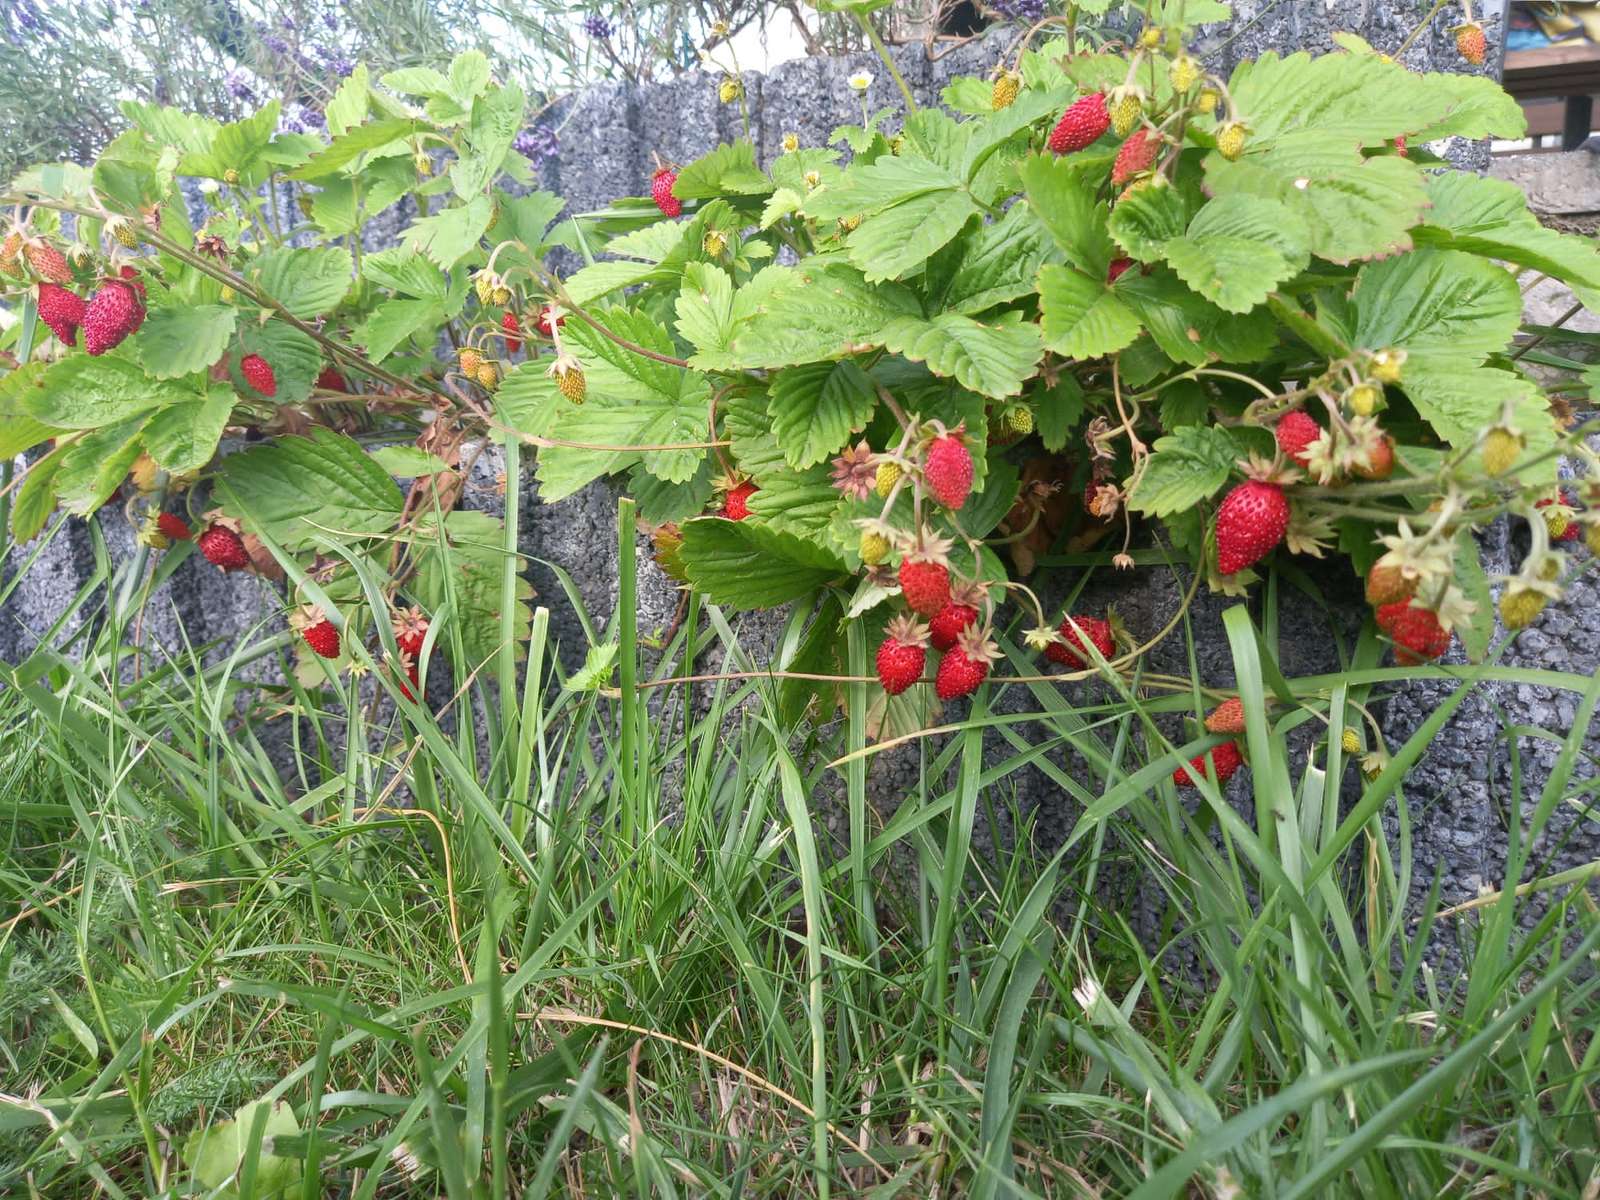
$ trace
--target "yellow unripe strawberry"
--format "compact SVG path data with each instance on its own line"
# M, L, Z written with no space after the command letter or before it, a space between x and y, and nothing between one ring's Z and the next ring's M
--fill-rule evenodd
M860 534L859 551L862 561L868 565L876 565L884 561L890 550L890 542L883 534L869 530Z
M1152 25L1147 25L1141 32L1138 38L1138 45L1145 49L1154 49L1160 46L1163 39L1163 34L1160 28Z
M724 78L719 85L718 93L720 102L724 104L730 104L736 102L743 94L743 85L737 78L730 76Z
M586 379L582 370L576 367L571 367L559 374L557 378L558 389L562 395L574 404L583 404L586 394Z
M486 305L490 304L496 285L496 281L493 275L486 271L480 271L474 278L474 289L480 303Z
M838 228L842 234L847 234L852 232L860 226L861 220L861 214L853 214L853 215L839 218L837 222Z
M238 185L240 178L239 172L233 168L227 168L223 174L223 181L230 186Z
M1004 424L1009 432L1018 437L1025 437L1034 430L1034 416L1031 409L1023 405L1014 405L1004 413Z
M798 150L800 146L799 136L793 132L787 132L783 135L781 144L783 152L788 153L792 153Z
M1220 100L1220 94L1216 89L1206 88L1201 91L1197 97L1195 103L1196 110L1203 115L1209 115L1215 111Z
M1542 510L1549 537L1554 540L1560 540L1566 535L1571 523L1571 519L1567 510L1563 507L1549 506Z
M475 378L479 367L484 362L481 353L473 347L463 347L458 352L458 360L461 371L466 376Z
M1375 411L1381 395L1378 389L1368 382L1354 386L1346 393L1345 399L1354 414L1362 416L1370 416Z
M1118 138L1126 138L1138 124L1143 111L1142 98L1137 92L1130 90L1123 92L1115 98L1109 109L1112 130Z
M1507 587L1499 606L1501 618L1507 629L1515 631L1526 627L1534 621L1547 604L1547 597L1542 593L1529 589L1518 588L1514 583Z
M1359 736L1354 729L1347 728L1342 732L1341 747L1345 754L1354 754L1360 751L1361 745Z
M896 462L887 461L879 464L875 478L875 492L881 498L887 498L902 476L902 469Z
M490 299L493 304L499 306L503 306L509 304L512 299L512 294L511 290L503 286L495 286L492 290Z
M1407 356L1403 349L1385 349L1372 355L1369 368L1372 378L1382 383L1391 384L1400 382L1402 368Z
M1202 78L1203 72L1197 61L1187 54L1182 54L1172 62L1169 68L1169 79L1175 91L1180 94L1186 93Z
M1015 100L1020 90L1020 77L1017 73L1007 70L996 77L993 85L991 103L993 111L1000 111L1010 106Z
M499 380L498 370L493 362L480 362L474 374L479 385L486 390L493 390L497 387Z
M1498 426L1490 430L1483 443L1482 456L1485 469L1492 476L1499 476L1510 470L1521 456L1525 444L1522 436L1504 427Z
M1224 158L1230 161L1235 161L1241 157L1247 141L1247 130L1242 123L1234 121L1226 124L1218 130L1216 142L1217 148Z
M220 298L223 303L231 303L237 296L236 290L230 285L224 284L220 291Z
M132 249L138 247L139 239L137 230L132 222L119 219L112 222L111 231L116 240L125 247Z
M714 229L706 231L703 241L703 251L711 257L720 257L727 248L727 239L721 231Z

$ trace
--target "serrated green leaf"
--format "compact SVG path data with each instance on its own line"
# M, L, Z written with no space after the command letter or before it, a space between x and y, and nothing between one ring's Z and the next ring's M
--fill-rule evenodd
M1193 290L1226 311L1243 314L1260 305L1276 287L1303 269L1310 256L1303 236L1285 205L1261 197L1238 194L1216 198L1202 207L1183 236L1168 240L1162 252L1177 275Z
M1475 140L1492 138L1517 140L1527 136L1527 118L1517 99L1506 92L1494 77L1445 72L1424 74L1423 78L1429 89L1448 95L1450 106L1448 114L1440 120L1413 129L1407 135L1412 144L1418 145L1452 136Z
M566 691L578 693L598 690L606 686L610 681L619 647L614 641L601 645L589 647L583 666L568 678L564 686Z
M37 387L30 387L18 398L27 413L40 421L65 429L100 429L142 412L192 398L193 393L171 382L153 380L128 358L109 356L95 358L77 354L56 363L39 378Z
M938 376L953 377L967 389L995 398L1017 395L1026 381L1033 376L1043 352L1037 325L1023 320L1020 313L1006 312L996 319L981 322L957 313L944 312L931 319L904 317L888 324L882 334L885 347L914 361L923 362Z
M573 320L565 326L565 340L569 348L586 351L582 357L591 394L648 401L663 400L674 403L690 391L704 393L704 381L674 365L636 353L584 322ZM676 349L665 327L645 312L619 307L590 309L591 314L615 336L642 348L663 355L673 355Z
M1140 320L1129 307L1102 283L1070 268L1047 264L1039 272L1039 285L1043 339L1046 347L1069 358L1095 358L1117 351L1131 344L1140 331Z
M877 394L871 379L851 359L838 362L809 364L778 372L772 378L767 396L772 429L789 465L799 470L820 462L836 453L854 432L865 427L877 405Z
M227 514L264 529L277 542L293 552L315 548L326 538L342 540L392 533L403 505L396 483L354 440L319 426L308 436L287 436L223 458L219 469L221 505Z
M515 366L504 378L494 396L496 411L502 423L519 432L538 438L550 437L560 413L572 404L559 392L556 381L546 372L546 362L532 361Z
M729 144L724 144L686 166L678 173L673 190L674 195L682 200L707 199L728 195L765 195L773 189L772 181L757 166L754 145L745 138Z
M42 423L31 417L18 414L6 414L0 421L0 460L13 460L19 455L56 436L63 431L53 426Z
M450 81L439 71L430 67L401 68L388 72L380 78L380 84L392 90L403 94L427 97L446 94L450 91Z
M1036 430L1045 449L1053 453L1059 451L1066 445L1069 435L1082 418L1085 406L1082 386L1072 374L1060 372L1053 386L1042 388L1034 394Z
M222 357L235 330L236 310L229 305L177 306L152 310L132 342L146 373L158 379L173 379L209 368Z
M421 122L408 119L386 119L359 126L333 139L327 148L316 154L307 162L289 173L291 179L314 181L338 173L365 153L384 148L400 140L414 136L423 126Z
M1157 261L1163 256L1166 243L1184 234L1188 225L1188 207L1180 190L1174 187L1153 184L1132 189L1117 204L1109 219L1108 228L1111 237L1126 254L1145 262Z
M1417 75L1372 55L1337 53L1315 57L1304 51L1284 56L1269 52L1239 64L1227 85L1235 108L1247 115L1251 132L1245 153L1265 153L1284 143L1315 138L1327 143L1341 142L1353 147L1382 143L1443 118L1452 109L1452 98Z
M442 268L448 270L480 243L492 215L493 203L489 196L478 195L463 205L450 207L414 222L405 233L406 248L421 251Z
M413 478L430 475L449 470L449 465L442 459L415 446L393 445L380 447L371 451L371 457L390 475L405 478Z
M854 167L832 186L817 189L806 198L806 212L819 221L832 221L842 218L865 217L927 195L958 193L962 187L962 179L951 169L920 155L905 154L880 158L868 164Z
M85 516L101 507L124 479L141 450L140 432L148 418L140 415L92 431L74 443L66 455L55 478L54 485L60 508L74 515Z
M928 191L866 217L847 239L851 261L862 270L868 282L897 279L922 266L930 256L957 236L978 213L977 205L967 191Z
M634 497L638 505L639 520L648 526L681 521L704 512L713 494L713 458L707 454L691 479L680 483L669 483L636 466L630 473L627 492Z
M941 103L955 111L975 115L984 115L993 111L993 84L973 76L959 76L944 86L940 94Z
M1070 263L1093 275L1103 277L1111 256L1110 240L1107 234L1107 208L1095 199L1095 185L1066 159L1052 155L1031 155L1020 164L1018 171L1030 207L1039 221L1050 233Z
M1254 362L1266 358L1276 344L1279 330L1270 312L1264 308L1245 315L1229 314L1190 290L1171 270L1161 267L1143 271L1128 271L1119 279L1114 291L1140 320L1161 352L1175 361L1198 366L1214 358L1237 363Z
M296 248L284 247L263 253L250 267L248 274L266 294L279 302L293 316L305 320L324 315L337 306L349 289L353 270L351 252L341 247Z
M943 306L951 311L971 315L1032 292L1039 267L1056 258L1059 251L1028 205L1016 204L999 220L984 226L970 239L960 263L945 288Z
M1238 454L1237 448L1225 429L1204 425L1189 425L1157 440L1129 499L1129 506L1134 510L1158 517L1164 517L1191 508L1209 497L1226 482Z
M802 471L795 471L786 467L765 471L759 475L760 487L748 500L751 518L767 527L805 538L822 540L831 548L838 549L831 540L830 527L841 506L841 494L832 486L827 468L815 466Z
M691 263L685 270L682 288L676 302L678 333L699 351L714 354L725 352L732 331L733 311L733 284L727 273L719 267L701 263Z
M356 333L356 339L374 362L380 362L400 346L419 334L425 335L430 343L445 318L443 306L437 301L426 299L390 299L377 305Z
M845 573L845 562L817 542L758 525L751 521L738 522L717 518L700 518L683 523L681 558L692 585L714 603L737 610L774 607L797 599Z
M500 650L503 571L506 555L502 522L491 514L472 510L459 510L445 514L443 528L446 546L441 546L437 523L430 516L419 521L414 548L418 571L412 589L425 609L438 612L448 603L459 630L470 670L490 661ZM533 616L528 601L533 593L530 583L518 576L510 630L514 652L519 660L524 656Z
M179 473L197 470L211 462L235 402L234 392L224 386L212 386L204 399L173 405L162 409L151 417L143 432L144 448L161 467L170 472Z
M1553 451L1560 436L1547 401L1532 382L1515 373L1475 364L1472 358L1453 352L1447 346L1410 352L1403 368L1401 386L1417 410L1445 442L1461 450L1476 445L1484 429L1499 422L1509 405L1512 423L1521 431L1525 441L1524 458L1543 457L1539 465L1519 472L1518 478L1527 485L1553 485L1558 467Z
M515 83L507 83L480 96L471 103L471 120L460 139L461 152L450 168L450 179L457 195L469 200L479 196L500 171L522 121L525 105L525 94Z
M365 63L358 63L345 78L324 108L324 118L330 136L337 136L360 124L366 118L369 106L369 73Z
M1460 251L1420 250L1410 254L1365 265L1359 274L1352 298L1356 314L1355 344L1373 350L1396 347L1417 351L1448 350L1467 361L1506 348L1520 324L1522 303L1515 277L1480 258Z
M71 445L63 445L29 465L13 500L11 511L11 529L13 538L19 543L31 541L40 531L56 507L56 477Z
M1432 203L1414 237L1419 245L1460 250L1521 265L1575 285L1600 288L1600 250L1588 239L1562 234L1543 225L1528 208L1525 192L1515 184L1462 171L1452 171L1428 178L1427 191Z
M449 277L423 255L399 246L365 255L362 261L362 276L378 286L416 297L443 300L447 292Z

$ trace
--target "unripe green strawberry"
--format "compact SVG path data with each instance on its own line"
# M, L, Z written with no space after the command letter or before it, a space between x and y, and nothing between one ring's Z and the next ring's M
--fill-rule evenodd
M1006 410L1004 416L1004 423L1008 431L1016 437L1025 437L1034 430L1034 415L1031 409L1025 405L1013 405Z
M474 289L480 304L489 305L492 301L496 285L495 277L487 271L479 271L474 278Z
M1217 132L1216 141L1217 150L1229 161L1235 161L1240 158L1244 151L1247 139L1247 129L1241 122L1233 121L1221 127Z
M1189 90L1202 78L1203 72L1197 61L1187 54L1182 54L1172 62L1169 68L1169 79L1175 91L1181 95Z
M1360 736L1354 729L1346 728L1341 735L1341 748L1345 754L1357 754L1361 748Z
M1518 587L1511 583L1502 596L1499 608L1502 621L1508 630L1516 631L1526 627L1534 621L1546 606L1547 598L1542 592Z
M586 379L581 367L574 364L556 372L558 392L573 404L582 405L586 396Z
M1489 431L1483 444L1482 457L1485 470L1492 476L1499 476L1512 469L1521 456L1525 443L1521 435L1502 426L1497 426Z
M492 391L498 386L499 378L498 369L494 363L486 361L479 364L475 373L475 378L481 388Z
M1584 536L1585 544L1591 553L1600 557L1600 523L1587 525Z
M898 463L891 461L884 461L879 464L876 471L874 491L879 498L886 499L899 481L902 475L902 468Z
M1378 388L1369 383L1361 383L1349 389L1344 397L1352 412L1360 416L1370 416L1376 409L1381 393Z
M1016 72L1007 70L1001 72L994 80L991 101L993 111L1000 111L1010 106L1019 94L1021 78Z
M1196 111L1203 115L1208 115L1214 112L1220 100L1220 93L1212 88L1206 88L1201 91L1197 97L1195 103Z
M116 219L111 222L110 228L113 235L120 244L130 249L137 248L139 241L137 229L131 221Z
M890 550L890 542L883 534L872 530L866 530L861 533L859 543L859 554L863 562L868 565L876 565L884 561Z
M720 230L709 229L704 236L702 246L705 253L713 258L720 257L727 248L727 238Z
M240 180L240 174L237 169L229 167L223 173L223 182L231 186L237 185Z

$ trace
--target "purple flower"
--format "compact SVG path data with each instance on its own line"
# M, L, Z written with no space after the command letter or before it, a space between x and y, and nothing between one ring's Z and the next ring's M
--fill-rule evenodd
M513 150L530 159L536 167L559 153L559 139L554 129L542 124L537 124L519 132L513 142Z
M330 8L323 13L323 21L326 27L331 31L337 32L339 26L338 15L335 9Z
M992 7L1005 19L1024 24L1032 25L1044 17L1045 7L1044 0L990 0Z
M591 38L597 40L607 40L613 32L611 25L606 18L598 14L590 14L583 19L582 26L584 32Z
M228 93L235 99L247 104L253 104L256 99L254 91L241 73L236 70L232 70L225 76L224 85Z
M296 29L296 25L292 16L285 14L280 19L279 25L286 31L292 31Z
M354 70L354 62L340 54L330 59L328 63L329 70L341 78L348 77Z
M283 54L287 52L288 46L286 42L281 38L274 35L268 35L263 38L263 45L271 52L275 54Z
M294 102L286 105L280 117L279 126L280 132L291 133L309 133L324 127L325 119L322 113L300 102Z

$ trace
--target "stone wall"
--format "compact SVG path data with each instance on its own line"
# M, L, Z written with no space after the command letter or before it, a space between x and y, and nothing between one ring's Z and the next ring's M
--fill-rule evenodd
M1547 742L1523 739L1525 790L1513 799L1506 730L1517 725L1567 730L1577 698L1516 684L1482 688L1446 727L1408 782L1415 888L1419 897L1440 874L1444 903L1457 902L1501 881L1505 822L1543 780L1556 750ZM714 77L699 75L659 86L599 86L565 102L556 113L562 153L543 167L543 185L564 195L575 213L601 208L616 197L646 192L653 153L683 162L744 131L737 108L717 103ZM582 660L583 635L546 560L569 570L592 617L604 621L616 599L615 491L601 483L556 506L541 506L531 474L525 473L520 488L524 550L530 557L530 571L568 662ZM1203 31L1202 49L1220 66L1272 49L1331 49L1333 32L1351 29L1386 51L1395 48L1429 5L1359 0L1235 0L1236 22ZM751 136L765 162L776 154L782 134L795 131L806 145L823 144L834 126L859 119L859 101L844 80L860 68L874 72L870 107L896 104L899 94L874 58L799 61L747 79ZM227 639L272 617L281 604L273 591L252 578L231 578L191 561L153 599L144 634L153 645L177 645L180 620L191 643ZM95 568L89 527L74 521L31 566L0 613L0 659L15 662L31 648ZM1286 672L1304 674L1337 669L1334 636L1350 639L1365 613L1356 584L1342 568L1325 574L1329 611L1285 587L1278 638ZM1579 583L1568 603L1547 612L1512 648L1506 662L1590 673L1600 668L1600 595L1591 583ZM898 52L903 72L922 102L933 102L949 77L986 71L1016 35L998 31L933 57L918 45ZM1117 579L1098 575L1084 597L1091 608L1114 602L1131 628L1146 636L1163 625L1177 604L1182 582L1143 574ZM1019 802L1035 814L1035 836L1045 844L1060 843L1078 812L1042 774L1016 776ZM1227 688L1233 674L1219 622L1224 601L1203 596L1193 614L1205 684ZM1600 823L1572 816L1541 850L1540 873L1600 858ZM1450 686L1429 684L1394 694L1381 709L1386 738L1397 745L1426 717ZM641 628L669 623L678 596L641 546ZM1451 71L1459 66L1447 27L1460 15L1450 7L1405 56L1408 66ZM916 775L915 756L874 759L871 788L881 804L892 807ZM1484 537L1485 566L1492 573L1511 569L1514 538L1502 527ZM496 509L495 464L485 458L466 492L467 505ZM114 560L126 558L132 541L120 513L96 519ZM1185 674L1189 664L1180 638L1154 651L1150 669ZM1481 2L1473 7L1487 22L1498 70L1501 5ZM1249 808L1249 785L1243 776L1234 785L1233 802ZM1458 147L1461 160L1482 164L1485 147ZM1156 909L1152 905L1135 919L1154 934ZM23 555L4 565L9 580L27 560Z

